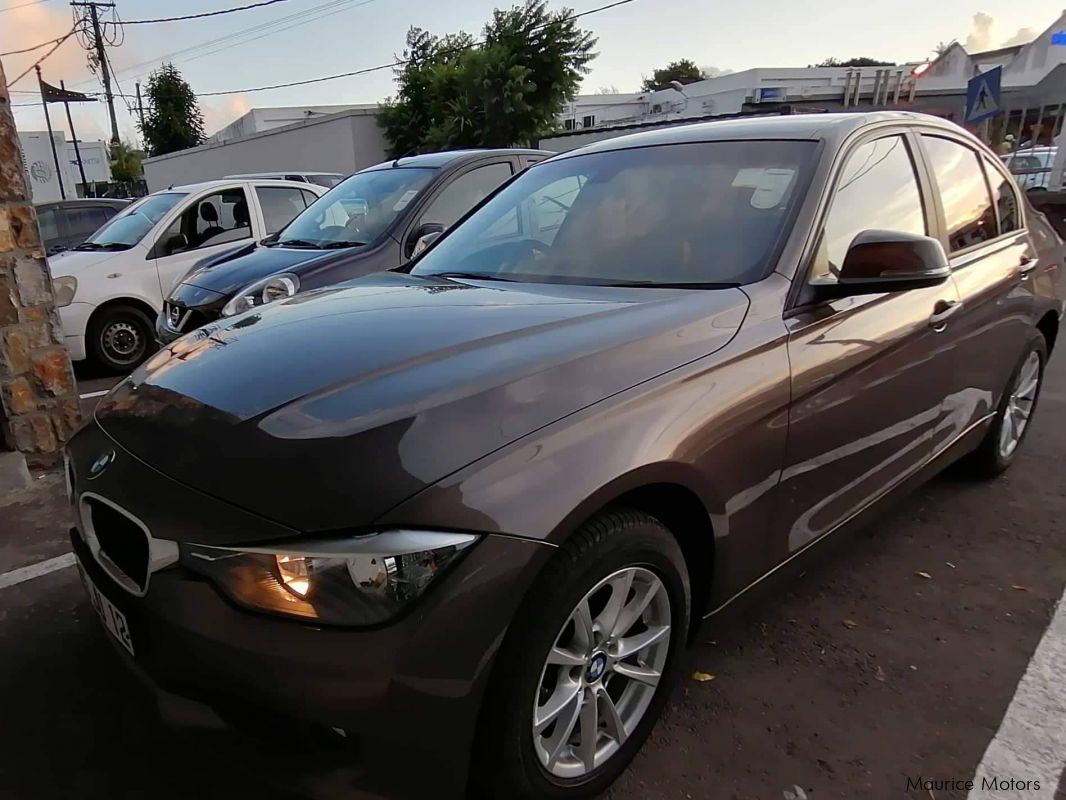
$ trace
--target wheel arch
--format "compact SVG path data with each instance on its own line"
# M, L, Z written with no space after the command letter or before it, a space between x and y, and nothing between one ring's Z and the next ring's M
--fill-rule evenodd
M159 312L146 301L135 297L124 297L112 298L96 306L90 315L87 322L87 330L97 321L102 313L113 308L127 306L140 311L146 315L150 322L154 324Z
M1047 348L1049 355L1053 350L1057 337L1060 324L1058 315L1053 311L1047 311L1038 322L1036 327L1043 335L1047 343Z
M710 602L715 574L717 552L714 519L714 499L710 497L711 509L705 491L696 489L701 485L693 468L678 464L657 464L644 467L620 477L593 494L565 518L548 539L558 545L591 518L606 510L624 507L641 511L659 520L678 541L688 570L692 593L692 612L689 635L694 635Z

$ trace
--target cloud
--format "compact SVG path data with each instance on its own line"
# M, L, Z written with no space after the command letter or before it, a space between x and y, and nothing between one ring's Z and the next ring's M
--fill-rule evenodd
M980 52L991 48L992 34L992 27L995 19L989 14L982 12L978 12L973 17L973 24L970 32L965 39L965 48L969 53Z
M1028 27L1022 27L1015 34L1003 42L1001 47L1008 47L1026 44L1036 39L1039 35L1039 31Z
M0 52L21 49L63 36L71 27L71 15L68 8L39 3L15 8L4 13L4 24L0 26ZM78 43L75 36L67 40L41 64L44 79L57 85L62 78L68 85L73 82L93 78L87 67L85 52ZM46 47L28 53L4 57L4 69L9 82L29 67L50 49ZM27 90L36 88L36 81L32 71L15 85L15 89Z
M247 97L242 94L231 95L201 100L200 106L204 119L205 133L210 136L231 123L249 111L252 107Z
M715 78L730 74L735 71L734 70L726 68L725 69L710 65L702 65L700 69L705 78Z

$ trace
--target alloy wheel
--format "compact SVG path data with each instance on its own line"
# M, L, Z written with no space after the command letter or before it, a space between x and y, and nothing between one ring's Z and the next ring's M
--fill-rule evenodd
M1039 388L1041 363L1039 352L1032 350L1019 372L1002 413L1002 418L999 442L1000 455L1004 458L1009 458L1017 448L1032 416Z
M589 591L571 612L545 660L534 704L532 728L535 750L542 766L552 775L564 779L581 779L604 764L619 750L644 716L656 692L669 652L671 632L670 598L662 582L649 568L629 567L610 574Z

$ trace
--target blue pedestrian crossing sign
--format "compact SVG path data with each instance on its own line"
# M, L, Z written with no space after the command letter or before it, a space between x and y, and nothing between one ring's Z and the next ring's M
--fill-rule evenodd
M999 114L1001 110L1000 100L1002 67L997 67L980 74L968 81L965 120L968 123L975 123Z

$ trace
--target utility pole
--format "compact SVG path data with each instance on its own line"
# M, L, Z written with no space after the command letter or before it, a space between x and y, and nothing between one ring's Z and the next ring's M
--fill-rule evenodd
M120 143L107 58L104 49L104 43L100 28L98 8L113 8L115 3L107 2L93 2L70 2L73 7L85 7L89 9L93 30L94 43L100 68L102 72L105 98L108 106L112 136L112 144Z
M137 108L141 131L143 141L144 113L140 89L140 82L135 82Z

